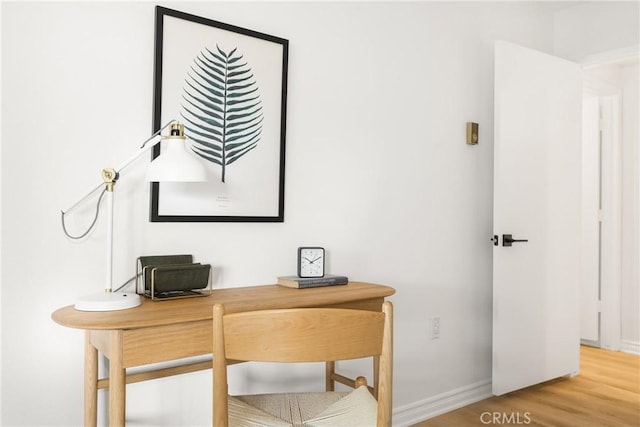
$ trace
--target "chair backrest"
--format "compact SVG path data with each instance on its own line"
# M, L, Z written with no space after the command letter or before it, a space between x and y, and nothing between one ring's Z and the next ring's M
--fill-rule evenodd
M309 308L257 311L241 313L225 314L223 305L214 305L213 325L214 361L214 426L227 426L227 386L226 369L227 361L314 362L345 360L372 356L380 359L376 365L378 372L378 426L391 426L392 351L393 343L392 337L393 307L389 301L383 303L382 312L349 309Z

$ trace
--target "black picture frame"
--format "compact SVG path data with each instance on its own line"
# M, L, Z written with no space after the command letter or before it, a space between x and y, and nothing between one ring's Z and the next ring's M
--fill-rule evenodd
M195 141L189 148L200 156L211 171L213 183L151 183L150 222L284 222L284 206L287 78L288 70L288 40L270 35L156 5L155 14L155 39L153 132L175 118L185 124L185 134ZM219 91L211 75L223 62L225 66L225 91ZM246 107L241 113L232 114L229 105L234 87L235 94ZM216 110L202 111L221 106L211 101L224 103L222 120L215 118ZM238 141L238 125L243 130L243 140L232 145L231 140ZM235 80L243 80L232 87L232 73L241 74ZM231 136L232 117L236 119L236 135ZM161 149L159 145L154 148L153 159L159 155ZM238 119L241 115L252 116L248 119ZM226 148L240 146L234 151Z

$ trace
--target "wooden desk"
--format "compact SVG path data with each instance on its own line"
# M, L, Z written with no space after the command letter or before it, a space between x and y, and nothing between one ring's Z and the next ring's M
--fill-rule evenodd
M85 330L85 359L84 420L85 426L95 426L97 422L97 392L99 388L109 388L109 414L111 426L125 426L125 384L211 368L211 361L195 363L130 375L125 374L127 368L195 356L212 354L212 309L214 303L223 303L227 313L286 308L321 307L340 307L379 311L385 298L394 294L395 290L391 287L359 282L351 282L347 285L323 287L299 290L276 285L257 286L214 290L210 296L166 301L152 301L144 298L142 305L132 309L108 312L84 312L76 310L71 306L63 307L52 314L53 320L64 326ZM109 359L109 379L98 379L98 350Z

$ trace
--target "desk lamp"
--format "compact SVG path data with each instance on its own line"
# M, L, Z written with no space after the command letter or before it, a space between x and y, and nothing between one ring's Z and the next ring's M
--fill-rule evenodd
M166 141L160 156L152 161L147 171L147 181L156 182L201 182L207 180L206 170L201 162L187 152L185 144L184 127L180 122L173 121L163 127L142 144L138 151L117 169L107 168L102 170L103 183L100 184L68 209L61 211L62 226L65 233L70 239L82 239L92 230L96 223L102 199L106 194L107 200L107 248L106 253L107 261L105 292L81 297L75 304L75 309L83 311L111 311L132 308L141 304L140 296L135 292L114 292L112 275L113 267L113 201L115 186L121 172L143 154L162 141ZM98 199L95 217L88 230L79 236L71 236L67 231L65 225L65 215L83 203L100 189L104 189ZM170 134L166 136L160 135L166 128L170 128Z

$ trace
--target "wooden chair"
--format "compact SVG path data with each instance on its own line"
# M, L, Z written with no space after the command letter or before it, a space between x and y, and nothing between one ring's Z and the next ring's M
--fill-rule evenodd
M391 427L392 407L392 336L393 308L391 302L383 302L382 312L347 309L311 308L256 311L232 314L225 314L223 305L218 304L213 307L213 377L213 423L215 427L252 426L291 426L295 425L324 426L345 425ZM315 393L276 394L228 397L227 365L239 361L280 362L330 362L374 356L377 379L377 397L373 396L362 376L355 381L356 388L353 392L341 393L331 391Z

